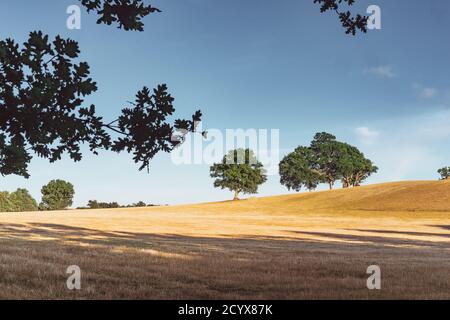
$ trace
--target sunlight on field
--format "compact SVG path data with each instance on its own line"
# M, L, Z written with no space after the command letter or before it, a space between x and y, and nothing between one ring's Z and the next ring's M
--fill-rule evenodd
M0 214L0 272L1 298L145 298L149 299L212 298L361 298L450 298L450 182L419 181L384 184L351 189L253 199L240 201L169 207L97 210L75 210L60 212ZM82 290L74 292L65 289L66 269L70 265L79 265L82 271ZM371 291L366 288L367 266L378 264L382 271L382 291Z

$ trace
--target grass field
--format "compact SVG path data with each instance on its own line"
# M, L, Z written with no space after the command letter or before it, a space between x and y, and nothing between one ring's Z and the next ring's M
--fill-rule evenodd
M417 181L375 185L351 189L252 199L240 201L169 207L30 213L0 213L0 298L138 299L325 299L332 298L369 299L450 298L450 182ZM82 272L82 290L70 292L66 287L66 268L70 265L79 265ZM382 274L382 290L370 290L366 289L367 267L374 264L380 266Z

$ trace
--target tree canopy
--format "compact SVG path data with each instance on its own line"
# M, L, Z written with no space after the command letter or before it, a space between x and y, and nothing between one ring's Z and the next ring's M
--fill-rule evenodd
M173 105L174 99L168 92L167 86L163 84L152 90L145 87L136 94L135 102L122 109L122 114L115 120L106 123L97 113L94 105L84 106L84 98L97 90L97 86L90 76L88 63L77 61L80 52L77 42L57 36L53 41L49 41L49 36L39 32L32 32L21 48L12 38L0 42L0 106L2 113L0 120L0 174L5 175L13 174L29 178L28 167L33 152L40 157L48 159L52 162L60 160L63 153L67 153L75 162L82 159L80 144L88 144L91 151L96 154L99 149L110 149L117 152L125 151L133 154L135 162L140 164L140 170L148 168L150 160L160 151L169 152L183 141L184 135L195 130L195 123L201 120L202 113L198 111L188 120L175 120L173 125L166 120L176 111ZM113 139L109 132L117 133L120 137ZM180 139L174 140L173 135L178 135Z
M153 13L162 11L150 5L145 4L145 1L141 0L79 0L83 6L87 9L88 12L95 12L99 17L97 21L98 24L104 24L111 25L112 23L116 23L119 29L123 29L127 31L144 31L144 24L141 19Z
M229 151L227 155L224 156L222 162L214 165L210 167L210 177L215 178L214 187L224 189L228 189L234 192L234 200L239 200L239 193L250 194L257 193L259 185L263 184L267 179L266 173L261 162L258 161L253 151L249 149L238 149Z
M325 132L316 134L309 147L299 147L293 152L284 157L279 166L280 176L280 182L288 188L298 191L303 187L313 191L320 183L326 182L332 190L336 181L341 180L343 187L358 186L371 175L377 172L378 168L355 147L343 142L337 141L335 136Z
M443 180L445 180L450 179L450 167L446 167L442 168L438 170L438 174L440 175L440 179Z
M286 186L290 190L300 191L304 187L309 191L315 190L320 183L324 182L322 175L318 172L311 169L312 160L313 153L311 149L307 147L299 147L294 151L283 158L279 165L280 180L281 184Z
M38 206L36 201L30 194L27 189L17 189L16 191L11 193L7 192L0 192L0 212L17 212L34 211L38 211Z
M67 208L71 206L75 192L72 184L63 180L51 180L47 185L43 186L41 190L42 196L42 201L40 205L40 210L62 210Z

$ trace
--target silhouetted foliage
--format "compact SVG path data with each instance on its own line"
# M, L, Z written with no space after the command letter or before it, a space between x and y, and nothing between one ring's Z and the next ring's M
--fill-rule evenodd
M174 99L168 94L166 85L161 85L151 93L149 89L145 87L136 95L136 99L132 108L126 108L122 110L122 115L118 118L116 127L123 136L118 138L112 145L112 150L119 152L123 151L132 152L136 163L141 163L140 171L148 166L150 161L159 151L171 152L175 147L184 140L184 135L189 132L195 132L196 125L201 119L202 114L199 110L193 115L191 120L176 120L173 126L166 122L166 118L171 115L175 110L173 106ZM176 140L175 137L176 132L181 134Z
M96 13L100 16L96 23L101 24L111 25L113 23L117 23L119 28L128 31L130 30L135 31L144 31L144 25L141 19L152 13L161 12L160 10L150 5L146 5L144 0L80 0L81 4L90 12L94 11Z
M438 174L440 175L440 179L443 180L445 180L450 179L450 167L446 167L442 168L438 170Z
M0 192L0 212L17 212L34 211L38 211L38 206L36 200L29 194L28 190L24 189L17 189L16 191L11 193L5 192Z
M80 144L86 143L95 155L98 149L111 149L117 152L125 151L133 153L135 162L140 164L140 170L148 166L151 159L160 151L169 152L184 140L184 136L189 132L195 131L195 122L201 120L201 112L197 111L190 120L176 120L172 126L167 121L167 117L172 115L175 110L173 106L174 98L167 92L167 85L160 85L152 92L145 87L137 93L135 102L131 107L122 109L122 115L114 121L105 124L102 117L97 115L94 104L87 107L83 106L84 98L97 90L97 86L90 76L87 62L77 62L79 51L78 43L69 39L65 40L57 36L53 42L49 42L49 37L41 32L32 32L22 48L10 38L0 42L0 174L7 175L12 174L29 177L27 167L32 157L30 151L53 162L61 159L62 154L66 153L75 161L81 160ZM106 130L112 131L122 136L114 141ZM178 139L174 140L172 136L177 134Z
M280 182L288 188L298 191L304 186L309 190L314 190L320 183L326 182L332 190L336 180L341 180L343 187L358 186L371 175L377 172L378 168L355 147L343 142L337 141L335 136L325 132L316 134L309 147L299 147L293 152L287 155L280 163Z
M51 180L47 185L43 186L41 190L42 196L42 201L38 208L41 210L62 210L67 208L72 205L73 197L75 193L73 185L69 182L62 180Z
M217 163L210 167L210 176L217 179L214 182L214 187L219 187L222 189L228 189L234 192L234 200L238 200L239 195L240 193L249 194L257 193L258 187L267 180L266 174L262 164L256 158L252 150L246 149L231 150L227 155L225 155L221 163Z
M138 202L130 205L125 205L127 206L120 205L116 202L99 202L96 200L89 200L87 207L81 207L77 209L99 209L120 208L124 208L145 207L150 207L155 206L157 205L149 204L147 205L145 202L141 201Z
M121 206L116 202L107 203L105 202L99 202L96 200L89 200L87 207L90 209L110 208L118 208Z
M344 11L340 10L344 2L349 6L355 5L356 0L314 0L314 3L320 4L320 10L322 13L330 11L336 12L342 25L346 29L346 33L349 34L355 35L358 30L365 33L367 32L367 27L368 17L360 15L361 14L354 15L349 11Z
M141 201L138 202L132 205L134 207L146 207L147 205L145 202Z

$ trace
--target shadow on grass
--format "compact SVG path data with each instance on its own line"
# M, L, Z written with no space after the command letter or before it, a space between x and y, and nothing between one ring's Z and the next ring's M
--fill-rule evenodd
M345 234L322 232L298 231L290 231L300 235L305 235L326 238L342 241L357 242L357 243L373 245L379 247L379 246L398 247L408 247L427 248L450 249L450 241L440 241L409 239L404 239L381 236L358 235L350 234ZM375 233L390 234L407 235L418 236L416 235L425 236L439 236L447 238L450 238L450 235L442 234L414 233L416 232L401 232L386 230L352 229L349 231L371 232Z
M441 249L448 244L412 240L300 231L294 231L298 237L243 236L231 237L204 237L180 235L106 231L55 224L32 223L28 224L0 224L0 285L3 289L0 293L0 298L46 298L183 299L241 299L358 298L368 298L372 296L407 297L411 295L419 296L443 282L445 288L437 290L434 297L442 297L441 292L449 292L449 285L444 282L448 274L441 271L448 266L448 253ZM378 264L389 267L387 275L391 274L392 289L377 293L369 292L365 286L367 265ZM77 293L69 292L65 286L67 265L78 264L83 272L83 290ZM412 282L418 275L422 276L422 282L409 293L397 288ZM327 240L320 240L316 237L323 237L344 241L339 243ZM405 279L396 277L400 272ZM433 247L439 250L425 250Z

